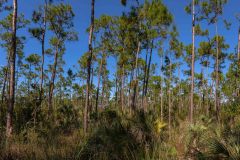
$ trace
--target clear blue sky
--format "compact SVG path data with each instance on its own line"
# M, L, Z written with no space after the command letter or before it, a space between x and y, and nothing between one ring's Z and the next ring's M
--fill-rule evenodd
M72 5L74 12L76 16L74 21L76 30L79 36L79 41L66 44L67 48L64 58L66 62L65 69L73 66L74 65L78 66L77 61L83 53L87 51L88 44L88 35L85 29L89 26L90 20L90 0L65 0L64 2ZM166 4L171 12L174 16L174 21L177 26L178 30L180 34L180 40L184 42L184 44L191 44L191 17L185 13L184 8L191 0L163 0L164 4ZM229 0L229 2L226 6L224 10L224 17L232 23L231 29L232 30L228 31L224 28L223 24L219 24L219 33L225 36L226 41L230 46L229 52L233 52L235 47L237 43L237 35L238 27L239 23L235 20L235 15L240 12L239 4L240 5L239 0ZM96 14L96 18L100 17L102 14L113 15L121 15L122 11L127 11L130 7L124 7L120 5L120 0L96 0L96 5L95 9ZM27 19L31 18L32 11L38 7L41 4L42 0L19 0L19 13L24 13ZM36 40L31 38L29 34L27 33L27 29L23 29L23 30L17 34L26 34L27 39L24 51L26 56L32 53L40 53L41 50L40 45ZM6 52L0 47L0 66L5 65L6 61L5 59ZM112 68L111 73L113 74L116 64L110 62L108 68ZM213 26L210 27L203 23L203 27L208 27L212 36L214 33ZM154 62L160 61L156 53L154 53ZM199 71L200 67L196 63L196 70ZM0 19L4 18L4 14L0 14ZM196 44L202 39L197 38ZM129 6L135 0L129 0L130 2ZM49 58L46 62L50 62Z

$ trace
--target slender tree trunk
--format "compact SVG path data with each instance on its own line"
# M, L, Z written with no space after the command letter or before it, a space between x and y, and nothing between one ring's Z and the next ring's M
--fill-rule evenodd
M116 72L115 86L115 107L117 107L118 103L118 77Z
M145 95L146 97L148 90L149 76L150 72L151 62L152 58L153 46L153 40L151 44L150 55L148 63L147 71L146 82Z
M239 71L240 69L240 28L239 26L238 35L238 44L237 59L237 65ZM239 97L240 95L240 88L238 87L237 86L236 96ZM238 75L237 78L238 76L237 84L239 84L239 79L240 75L238 73Z
M13 130L13 113L15 98L15 71L16 53L16 33L17 17L17 13L18 7L17 0L13 0L13 7L12 24L12 32L11 43L10 60L10 74L9 91L8 107L7 114L6 132L6 134L7 138L11 137Z
M28 95L30 95L30 91L31 77L31 71L32 73L31 68L31 64L30 62L29 69L29 74L27 86L27 91Z
M95 0L91 0L91 23L89 35L89 39L88 44L89 54L90 54L87 61L88 70L87 71L88 73L87 78L86 95L85 105L84 112L84 132L86 136L88 129L88 114L89 100L90 84L91 71L91 67L93 52L92 41L93 37L94 25L94 16L95 8L94 10L95 4Z
M121 77L122 81L121 84L122 82L121 93L121 109L123 113L124 107L124 76L125 72L124 69L124 65L123 63L122 72L122 76Z
M54 57L54 62L52 72L50 83L49 88L49 92L48 107L49 107L48 114L49 117L48 118L52 117L51 118L53 121L53 94L55 82L56 72L58 60L58 48L57 46Z
M44 27L43 31L41 45L42 49L42 53L41 68L41 73L40 88L40 95L39 97L40 101L40 105L42 101L43 91L44 75L44 71L45 55L45 41L46 25L46 16L47 4L46 0L45 0L44 13L44 17L42 18L44 18L43 22L44 20L43 24L44 22Z
M179 61L177 65L178 67L178 84L179 82L178 90L177 103L178 105L179 103L178 111L178 113L179 115L182 108L180 107L182 107L181 102L181 98L180 94L181 90L181 83L180 70L180 63Z
M210 95L213 95L214 94L213 87L214 87L214 79L213 78L211 79L211 84L210 84ZM212 109L213 106L211 105L211 97L209 96L209 111L214 110L214 109ZM214 102L213 103L214 103ZM214 104L213 104L214 105Z
M202 80L201 87L202 95L202 99L201 103L203 108L205 109L205 97L204 84L204 68L202 67L201 71L202 69L201 73L202 71L202 77L201 82ZM201 107L201 109L202 109L202 108Z
M163 112L163 78L164 80L163 75L162 69L163 65L163 56L161 56L161 63L160 67L161 79L161 86L160 90L161 102L160 106L161 105L160 107L161 111L160 110L161 114L161 120L163 123L163 115L164 117Z
M19 63L18 65L17 63L16 68L15 71L16 69L15 74L15 78L16 76L15 81L15 91L17 91L18 90L18 86L19 74ZM15 96L17 96L17 93L15 92ZM17 62L17 60L15 61Z
M140 53L141 44L139 40L138 45L138 46L136 54L136 59L134 71L135 71L134 74L134 79L133 83L134 82L133 86L133 90L132 103L132 108L135 112L136 108L136 94L138 85L137 76L138 61L139 51Z
M102 90L101 101L101 105L104 106L103 99L104 101L104 97L105 93L104 95L105 89L105 73L106 75L105 70L106 72L105 68L103 74L102 86Z
M239 64L240 66L240 28L239 26L238 35L238 45L237 56Z
M95 113L98 114L98 101L99 97L100 83L100 78L102 71L102 69L104 54L101 60L100 66L99 67L98 78L97 89L96 98Z
M129 84L128 93L128 105L130 112L131 110L131 101L130 103L131 92L132 84L131 84L133 80L133 77L134 71L132 70L129 76L130 76Z
M144 74L143 84L142 95L142 107L146 108L145 107L144 105L145 97L145 85L146 81L147 69L148 55L148 44L147 47L145 59Z
M215 67L216 73L216 82L215 86L216 84L215 89L215 102L216 116L218 123L220 120L220 116L219 118L220 110L219 95L219 90L218 92L219 88L219 43L218 28L217 19L216 21L216 25L215 23L216 27L216 63L215 61L216 65Z
M191 89L190 104L190 111L189 115L190 123L193 123L193 115L194 99L194 73L195 57L195 0L192 0L192 55L191 70Z
M8 70L7 68L5 72L4 70L4 80L2 89L1 98L1 102L3 105L4 101L5 94L7 79L8 81Z
M168 98L168 107L169 105L168 110L168 122L169 132L171 129L171 120L172 122L171 118L172 119L171 115L172 111L171 98L171 88L172 74L172 65L171 58L170 59L170 74L169 83ZM169 56L171 57L171 55Z
M89 91L90 95L89 93L90 100L89 104L90 102L89 109L89 113L90 115L93 111L93 107L92 109L93 105L93 92L92 94L93 85L94 71L93 66L91 69L91 78L90 82L91 80Z
M210 110L209 105L209 99L210 99L208 91L208 80L209 82L208 78L209 76L208 75L209 69L209 65L208 63L207 65L207 69L206 73L207 71L206 78L206 87L205 88L207 92L207 98L206 111L206 115L209 116L209 108ZM209 59L208 62L209 63Z
M0 112L0 116L1 118L3 115L4 110L3 107L5 97L6 83L7 85L8 75L8 69L4 70L3 69L4 78L2 90L1 95L1 105ZM0 117L0 119L0 125L2 120Z

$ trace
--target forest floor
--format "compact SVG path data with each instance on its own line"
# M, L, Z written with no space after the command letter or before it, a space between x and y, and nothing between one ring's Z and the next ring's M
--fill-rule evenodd
M230 126L225 124L219 125L212 119L202 115L201 114L195 124L191 125L187 119L174 119L170 128L166 123L162 122L153 114L149 113L139 112L134 115L124 115L112 110L108 110L101 113L97 119L91 121L90 128L88 136L84 136L83 129L72 128L67 130L63 128L56 127L51 129L47 128L29 128L14 136L7 143L3 137L1 141L0 159L6 160L15 159L35 159L39 160L52 159L62 159L101 160L123 160L127 159L132 160L138 159L149 160L162 160L209 159L215 159L218 157L235 156L235 158L240 155L238 149L240 149L239 137L240 135L240 118L235 118L235 124ZM234 142L235 148L232 147Z

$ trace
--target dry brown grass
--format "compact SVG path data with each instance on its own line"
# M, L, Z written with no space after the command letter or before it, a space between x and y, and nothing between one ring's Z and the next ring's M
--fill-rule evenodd
M81 139L82 135L79 131L76 130L66 135L60 135L56 137L53 137L53 141L49 141L39 136L36 132L30 131L27 134L27 139L19 135L20 136L13 136L11 140L0 152L0 159L3 160L12 160L10 159L16 160L14 159L22 160L35 159L39 160L54 159L76 159L78 147L80 146L82 138Z

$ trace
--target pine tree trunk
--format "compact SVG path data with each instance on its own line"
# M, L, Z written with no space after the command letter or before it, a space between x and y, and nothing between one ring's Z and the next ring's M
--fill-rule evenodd
M162 72L163 73L162 71L163 63L163 56L161 56L161 63L160 67L161 79L161 86L160 90L161 104L160 103L161 107L160 105L161 112L160 110L161 114L161 122L163 122L163 115L164 117L163 112L163 78L164 80Z
M43 96L43 91L44 75L44 71L45 55L45 40L46 24L46 14L47 4L46 0L45 0L44 13L44 21L43 19L44 23L43 21L44 25L44 29L43 31L41 45L42 49L42 53L41 68L41 73L40 88L40 94L39 98L40 100L40 104L41 104Z
M6 83L7 85L8 75L8 69L7 69L3 71L4 75L4 79L3 84L1 95L1 104L0 113L0 117L4 116L3 115L4 110L3 106L5 97ZM0 120L1 122L1 118Z
M4 70L4 80L1 94L1 102L3 105L4 101L5 95L6 86L8 78L8 70L7 68L5 72Z
M100 67L99 65L98 78L97 89L96 98L95 113L98 114L98 102L99 96L100 82L100 78L102 71L102 69L104 54L101 60Z
M144 103L145 99L145 87L146 81L147 69L148 55L148 44L147 46L145 59L144 72L143 84L142 95L142 107L145 109Z
M122 81L121 84L122 82L121 93L121 109L123 113L124 107L124 77L125 73L124 69L124 65L123 63L122 72L122 76L121 77Z
M54 62L52 72L52 74L49 87L49 93L48 106L49 110L48 111L48 115L49 117L47 118L51 118L53 121L53 94L55 82L56 72L58 60L58 48L57 46L54 56Z
M105 78L106 70L104 69L103 77L102 84L102 89L101 102L101 106L104 106L104 102L103 104L104 99L105 95L104 97L105 93L104 95L105 89Z
M238 35L238 45L237 58L237 62L238 72L240 69L240 28L239 26ZM240 87L237 87L236 94L237 98L238 97L240 96ZM239 84L239 79L240 75L238 73L237 78L238 76L237 84Z
M208 76L209 70L209 59L208 57L207 66L206 73L207 71L206 78L206 87L205 88L207 92L206 94L207 98L206 111L206 115L209 116L209 108L210 110L209 103L209 99L210 99L208 91L209 87L208 89L209 78L208 80L209 74Z
M191 73L191 90L190 105L190 111L189 115L190 123L193 123L193 115L194 99L194 72L195 56L195 0L193 0L192 3L192 52Z
M240 64L240 28L239 26L238 35L238 46L237 55L239 66Z
M149 78L150 72L151 62L152 58L153 46L153 40L151 44L150 55L147 68L146 84L145 93L145 97L147 95L148 89Z
M118 103L118 77L116 72L115 86L115 107L117 107Z
M220 120L220 116L219 118L220 114L219 116L220 110L219 95L219 90L218 92L219 88L219 40L218 33L217 20L216 23L216 63L215 61L216 65L215 67L216 74L215 95L215 102L216 116L218 123Z
M91 71L91 67L93 52L92 43L94 27L94 16L95 8L94 10L95 4L95 0L91 0L91 23L89 35L89 42L88 40L89 54L90 54L87 61L87 68L88 66L87 73L87 80L86 93L86 97L84 111L84 132L86 136L88 129L88 112L89 108L88 110L89 104L90 85Z
M168 127L170 132L171 128L171 120L172 122L171 118L172 120L171 115L172 111L171 98L171 88L172 74L172 65L171 58L170 59L170 74L169 83L168 98ZM171 55L169 56L171 57Z
M91 80L89 91L90 95L89 93L90 100L89 113L90 115L93 111L93 107L92 109L93 105L93 92L92 94L93 85L94 71L92 67L91 70L91 78L90 82Z
M129 76L130 76L129 84L128 91L128 105L130 112L131 110L131 100L130 102L131 92L132 84L134 71L132 70Z
M206 108L205 103L205 97L204 84L204 68L202 67L201 71L202 69L201 73L202 71L202 77L201 82L202 80L201 87L202 95L202 99L201 103L203 108ZM201 107L201 109L202 109L202 108Z
M9 90L9 95L8 104L7 117L6 130L6 134L7 138L11 137L13 130L13 111L15 99L15 71L16 53L16 33L17 17L17 13L18 7L17 0L13 0L13 7L12 24L12 29L11 46L10 57L9 61L10 65L10 73Z
M137 76L138 61L139 51L140 53L141 44L139 40L138 45L138 46L136 54L136 59L134 71L135 71L134 74L133 89L132 104L131 108L132 108L134 112L136 109L136 94L138 85Z
M179 104L178 110L178 114L180 114L181 108L182 107L181 102L181 98L180 94L181 88L181 83L180 70L180 63L179 61L177 65L178 67L178 84L179 82L178 90L177 103L178 104Z

